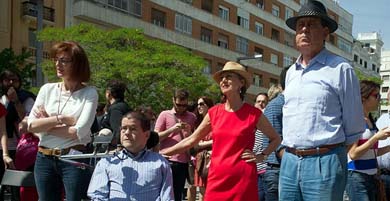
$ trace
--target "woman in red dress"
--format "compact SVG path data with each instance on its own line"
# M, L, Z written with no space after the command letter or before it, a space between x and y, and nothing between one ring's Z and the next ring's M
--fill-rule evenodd
M265 117L263 116L261 111L243 101L245 92L249 88L251 81L251 76L242 65L235 62L227 62L222 70L215 73L213 77L215 81L219 84L221 91L224 96L223 100L224 104L219 104L209 109L208 113L204 118L202 122L193 134L179 143L163 152L166 155L172 155L176 153L184 152L195 145L208 134L212 131L212 136L213 144L210 169L208 176L205 198L206 201L222 200L243 201L258 201L257 187L256 162L261 162L273 151L277 148L281 141L279 136ZM255 155L252 151L254 143L255 133L256 128L262 131L271 140L269 145L260 155Z

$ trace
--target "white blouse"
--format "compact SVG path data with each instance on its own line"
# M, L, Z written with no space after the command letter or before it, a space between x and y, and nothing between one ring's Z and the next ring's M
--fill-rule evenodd
M90 136L91 132L90 129L94 121L98 100L98 95L96 89L91 86L87 86L79 90L72 92L61 90L61 83L49 83L42 86L39 92L32 110L33 111L37 110L39 106L43 106L49 116L54 116L58 114L75 117L77 121L73 127L77 130L78 139L65 138L59 137L46 132L37 133L40 139L39 146L43 146L49 148L57 148L62 149L74 146L80 144L87 144L91 140ZM28 118L28 125L30 126L31 122L37 119L32 112L31 112Z

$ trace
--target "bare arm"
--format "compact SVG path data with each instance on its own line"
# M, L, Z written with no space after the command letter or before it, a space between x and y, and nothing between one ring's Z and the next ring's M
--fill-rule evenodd
M358 145L358 142L355 142L351 147L348 152L349 155L352 160L356 160L369 150L374 144L378 142L378 140L383 140L390 136L390 129L388 128L384 128L380 130L375 134L375 135L370 138L364 143L360 145ZM383 151L384 150L380 151L383 152Z
M4 165L6 169L10 168L11 169L15 169L14 164L12 158L10 158L8 150L8 138L6 130L6 127L5 116L4 116L0 118L0 128L1 140L1 144L3 152L3 157Z
M194 146L202 139L211 131L211 124L210 119L208 113L204 118L200 125L198 127L193 134L186 138L181 141L175 145L160 152L161 154L170 156L175 154L182 153Z
M261 115L256 125L258 129L264 133L269 139L270 142L268 147L264 150L261 152L264 154L260 154L256 155L252 150L247 149L242 153L241 158L245 160L247 162L257 162L255 163L262 162L264 159L265 155L269 155L271 153L276 150L276 148L280 145L281 141L280 137L264 115Z
M171 133L179 131L182 127L182 123L178 122L180 123L177 123L173 126L163 131L160 131L162 132L156 130L156 132L157 132L159 136L160 142L162 141L170 135Z

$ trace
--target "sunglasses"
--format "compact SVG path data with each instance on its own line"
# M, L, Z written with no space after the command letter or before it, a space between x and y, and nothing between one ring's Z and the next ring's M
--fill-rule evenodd
M72 62L72 60L70 59L58 58L54 58L51 60L55 63L59 62L61 65L65 65Z
M197 104L199 105L197 106L203 106L207 105L203 102L201 102Z
M381 97L380 93L371 93L370 96L372 96L376 98L378 101Z
M180 104L176 103L174 104L178 107L188 107L188 104Z

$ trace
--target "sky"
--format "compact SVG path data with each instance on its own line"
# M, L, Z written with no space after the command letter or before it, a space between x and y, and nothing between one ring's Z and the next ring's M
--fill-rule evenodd
M378 32L381 36L384 43L383 47L386 50L390 50L390 0L338 0L340 6L346 10L353 15L353 35L355 39L357 37L357 33Z

